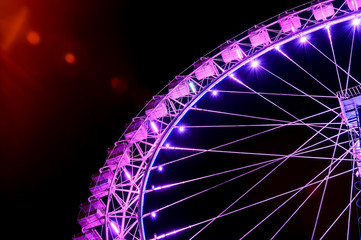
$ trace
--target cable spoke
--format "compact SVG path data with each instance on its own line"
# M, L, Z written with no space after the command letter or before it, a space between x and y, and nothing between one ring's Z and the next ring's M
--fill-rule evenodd
M338 69L339 69L347 75L347 77L352 79L353 80L359 85L361 84L361 82L360 82L344 69L340 66L338 65L330 58L319 49L313 44L310 41L306 40L307 43L316 50L328 60L332 63L337 65Z
M276 208L269 214L256 225L250 230L240 238L240 240L243 239L256 229L259 226L276 212L287 203L292 199L299 193L303 190L303 188L299 190L286 200L280 205ZM323 174L326 170L331 169L329 168L333 165L329 165L329 166L319 173L309 181L306 185L310 184ZM342 157L346 156L348 153L349 152L345 152L338 160L338 162L332 171L342 162ZM327 179L327 175L323 180L324 181ZM288 222L290 218L286 221L286 223ZM292 217L294 214L291 215L291 216ZM297 212L299 209L298 207ZM283 227L282 225L281 229Z
M341 92L342 88L343 90L340 77L338 69L337 64L334 48L331 34L330 27L328 26L326 27L327 31L329 40L332 52L334 63L336 71L338 81L340 89Z
M347 91L349 84L350 73L351 67L352 59L354 44L356 28L356 27L354 24L353 31L351 46L349 59L349 61L347 75L345 91Z
M337 99L337 97L333 95L318 95L306 94L308 95L300 94L283 93L273 92L263 92L259 91L258 93L266 96L268 95L272 96L276 96L295 97L303 97L322 98L333 99ZM246 94L253 95L257 95L257 94L253 92L243 91L238 91L222 90L218 90L217 88L217 92L220 93L240 94ZM214 92L212 91L211 91L209 92ZM263 68L262 65L261 67Z
M325 236L331 229L334 225L340 218L344 213L351 205L359 195L361 191L357 191L359 192L353 197L349 203L338 216L330 226L325 232L320 239L321 240L325 237Z
M213 223L216 219L227 211L235 204L245 196L257 186L261 183L269 176L275 171L284 163L290 158L288 157L287 157L283 160L275 167L262 178L255 184L251 187L244 193L215 217L214 220L213 220L208 223L200 230L190 238L190 240L192 239L207 228L209 225ZM293 155L298 152L298 151L315 137L319 134L320 134L323 129L321 129L318 131L312 136L297 148L294 152L290 154L290 156Z
M278 49L278 52L280 52L282 56L283 56L294 64L304 72L318 83L333 95L335 96L337 95L324 84L319 80L311 74L301 66L297 63L285 53L280 49Z

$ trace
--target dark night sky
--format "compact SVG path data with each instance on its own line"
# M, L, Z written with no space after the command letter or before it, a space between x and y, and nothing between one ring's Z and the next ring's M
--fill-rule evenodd
M76 222L79 204L85 201L89 195L88 187L91 175L103 165L107 148L121 135L125 123L130 121L149 99L179 73L203 55L238 33L281 12L304 2L300 0L294 1L240 1L217 2L213 1L143 1L99 0L87 1L56 0L52 1L38 0L13 0L0 2L0 155L0 192L3 203L3 217L7 223L1 227L14 235L13 240L25 236L41 239L68 239L80 230ZM32 44L27 40L28 33L33 31L39 35L39 41ZM73 53L77 61L71 65L63 59L66 53Z

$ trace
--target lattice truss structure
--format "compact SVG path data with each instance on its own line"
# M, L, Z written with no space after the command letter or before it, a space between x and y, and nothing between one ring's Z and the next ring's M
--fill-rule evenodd
M126 125L126 129L120 140L116 142L114 146L108 149L105 165L95 174L91 178L90 190L91 194L87 202L80 205L80 212L77 220L82 229L81 233L74 235L73 240L89 240L114 239L118 240L145 239L141 224L142 213L140 212L144 187L144 180L151 169L151 163L155 153L165 138L175 126L178 120L192 104L206 92L217 80L226 76L231 76L233 72L241 66L251 62L259 56L283 44L304 36L319 29L324 28L329 24L351 20L358 12L361 6L361 0L355 0L339 1L328 0L326 1L315 1L296 7L255 26L223 44L196 62L176 77L162 90L147 103L142 111L130 123Z

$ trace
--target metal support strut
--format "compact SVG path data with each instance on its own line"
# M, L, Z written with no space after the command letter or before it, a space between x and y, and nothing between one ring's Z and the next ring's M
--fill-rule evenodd
M349 131L350 145L353 162L352 162L354 181L354 188L357 192L361 190L361 143L360 145L361 137L361 118L361 85L337 92L337 94L340 104L342 111L342 116L343 120L347 126ZM359 235L361 239L361 196L356 201L356 211L358 222Z

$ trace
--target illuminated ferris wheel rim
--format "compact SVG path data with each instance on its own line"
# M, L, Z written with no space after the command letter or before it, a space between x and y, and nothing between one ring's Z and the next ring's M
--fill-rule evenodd
M166 141L169 135L181 119L186 115L188 110L195 104L208 92L215 86L228 77L234 78L234 72L235 72L242 67L250 63L253 64L253 62L261 56L274 49L278 50L283 45L296 39L300 39L300 41L306 41L300 38L308 37L306 36L321 29L329 28L333 25L356 19L357 23L360 21L359 18L361 14L358 12L350 12L350 13L339 16L334 15L331 17L302 30L293 32L292 35L281 38L276 41L264 46L260 49L242 60L236 65L227 70L207 86L194 98L186 106L175 120L170 128L161 136L161 140L159 141L154 154L148 166L142 187L140 202L140 209L139 216L141 227L143 239L146 239L144 230L143 215L143 211L144 193L147 182L154 163L160 150L159 146L163 145ZM262 28L266 29L271 26L272 26L280 23L279 15L277 15L269 20L272 22L262 26ZM254 28L251 28L242 33L247 33L247 35L239 40L235 42L241 45L243 41L249 39L249 33ZM292 13L291 15L296 15L303 12L312 10L315 5ZM208 58L213 59L221 55L223 51L221 51ZM221 45L210 52L206 57L211 56L211 54L219 49L223 45ZM336 0L326 0L321 3L330 3ZM291 11L305 5L303 4L299 6L285 12ZM195 74L196 68L186 78ZM167 236L164 235L153 239L160 239ZM175 234L172 231L169 235ZM275 21L273 20L279 18Z
M116 232L120 237L115 239L146 239L143 220L143 208L145 189L148 178L158 153L171 132L191 107L197 102L209 91L226 77L232 77L233 72L268 52L274 49L278 50L281 45L310 34L324 28L328 28L336 24L359 18L358 5L361 4L359 0L355 2L348 0L336 8L332 5L333 0L329 0L321 2L311 2L292 9L282 15L277 15L263 23L242 33L231 41L220 45L222 51L214 50L201 59L198 63L192 65L195 70L189 71L190 67L183 72L182 80L171 90L162 96L157 95L153 99L159 104L174 100L171 96L177 86L186 83L187 87L192 82L198 89L193 90L190 85L190 91L184 102L174 110L174 114L167 116L170 120L167 124L154 125L158 120L152 116L158 105L150 107L155 101L150 101L127 128L123 135L126 139L115 143L126 143L126 147L113 170L111 183L107 193L106 212L104 222L107 240L111 238L108 234L111 228L116 228ZM132 193L122 200L127 208L123 212L110 213L110 201L116 193L114 189L118 184L120 172L125 171L126 177L132 178L124 167L131 165L129 161L139 160L139 156L133 156L131 148L139 148L134 145L144 143L149 147L142 154L142 162L134 175L139 177L133 181L133 186L126 190ZM227 63L221 60L222 54L233 46L238 46L241 51L238 61L236 58ZM199 71L202 67L212 65L215 74L204 77ZM137 142L136 137L140 132L149 130L154 132L147 139L143 139ZM109 220L117 214L121 221L123 226L118 228ZM303 14L308 16L300 18L302 26L292 26L293 18ZM281 22L286 20L291 21L291 31L284 31ZM110 168L107 162L104 167L100 170L100 174ZM132 224L124 222L133 216L136 220ZM166 91L176 79L175 79L160 92L160 94ZM263 41L257 43L255 37L262 35ZM99 197L95 194L89 198L89 203ZM141 122L137 129L132 129L137 120ZM269 32L275 33L272 37L266 38ZM131 137L125 137L127 132L131 132ZM84 234L92 227L83 229ZM332 15L326 11L331 11L330 4L333 11ZM122 161L129 154L128 161ZM145 117L140 117L148 109ZM345 4L352 10L347 10ZM310 20L313 16L316 20ZM303 7L308 4L312 6ZM238 36L241 36L237 41Z

